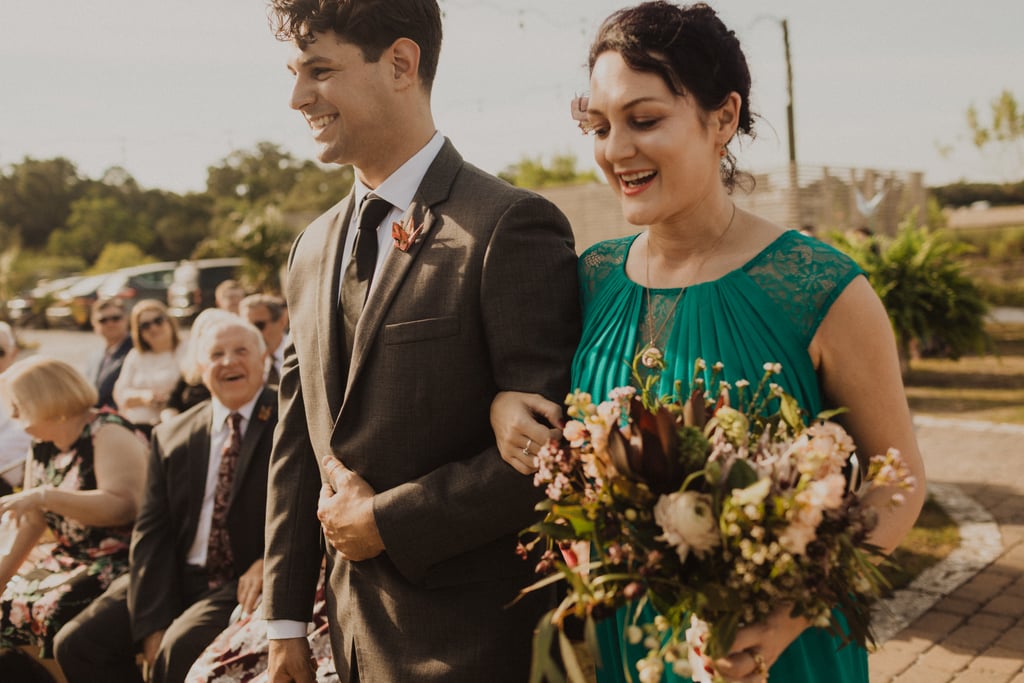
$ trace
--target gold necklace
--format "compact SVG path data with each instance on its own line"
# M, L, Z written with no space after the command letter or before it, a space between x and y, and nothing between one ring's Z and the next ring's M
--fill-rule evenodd
M666 315L655 333L654 326L654 314L651 301L650 287L651 281L649 273L650 257L649 232L645 244L645 277L647 285L645 289L647 330L649 339L647 344L640 350L641 354L655 355L663 359L664 354L657 344L668 323L673 317L677 306L681 299L687 287L681 287ZM699 282L699 277L702 269L709 257L713 254L724 239L733 224L736 213L736 206L733 202L732 212L726 227L715 240L711 247L707 250L698 265L693 278L695 284Z

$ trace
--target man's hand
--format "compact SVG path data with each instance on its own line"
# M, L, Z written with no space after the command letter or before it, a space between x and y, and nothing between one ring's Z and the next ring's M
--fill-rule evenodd
M268 675L270 683L315 683L316 664L313 658L307 638L287 638L269 640L268 663Z
M156 656L162 642L165 630L159 630L150 634L144 638L142 646L142 652L144 660L149 668L151 669L155 661Z
M237 589L237 599L245 614L251 614L255 608L262 593L263 579L263 559L261 558L256 560L244 574L239 577Z
M326 456L322 461L329 480L321 489L317 515L329 541L347 560L358 561L375 557L385 549L373 515L373 497L375 493L366 481L347 468L333 456Z

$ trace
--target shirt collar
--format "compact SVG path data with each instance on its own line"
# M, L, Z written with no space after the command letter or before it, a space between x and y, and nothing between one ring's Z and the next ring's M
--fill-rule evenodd
M225 406L215 397L211 397L212 415L212 426L215 433L225 428L228 418L232 412L237 412L243 416L243 423L248 424L256 404L262 392L262 388L249 402L245 404L236 411L232 411Z
M429 168L444 144L444 137L440 132L435 130L434 135L420 150L389 176L376 188L372 190L364 185L356 176L354 183L354 195L356 212L364 197L371 192L385 200L404 214L411 204L414 196Z

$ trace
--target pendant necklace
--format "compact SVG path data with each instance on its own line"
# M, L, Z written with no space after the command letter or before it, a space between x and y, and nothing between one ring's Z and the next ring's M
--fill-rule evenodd
M655 331L655 318L652 306L649 268L650 260L649 232L645 244L645 276L647 284L645 288L646 309L646 324L649 340L640 353L649 356L656 356L660 359L664 358L664 354L657 344L668 323L673 317L676 309L687 287L681 287L666 315ZM736 213L736 206L733 202L732 213L726 227L715 240L711 247L707 250L698 265L693 277L694 283L698 283L701 271L707 260L717 249L733 225Z

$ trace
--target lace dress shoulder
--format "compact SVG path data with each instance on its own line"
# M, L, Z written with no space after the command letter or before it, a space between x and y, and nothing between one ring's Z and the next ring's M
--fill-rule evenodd
M849 283L864 272L850 257L817 239L790 230L776 240L744 267L745 272L779 307L798 331L805 343L809 343L831 306Z

